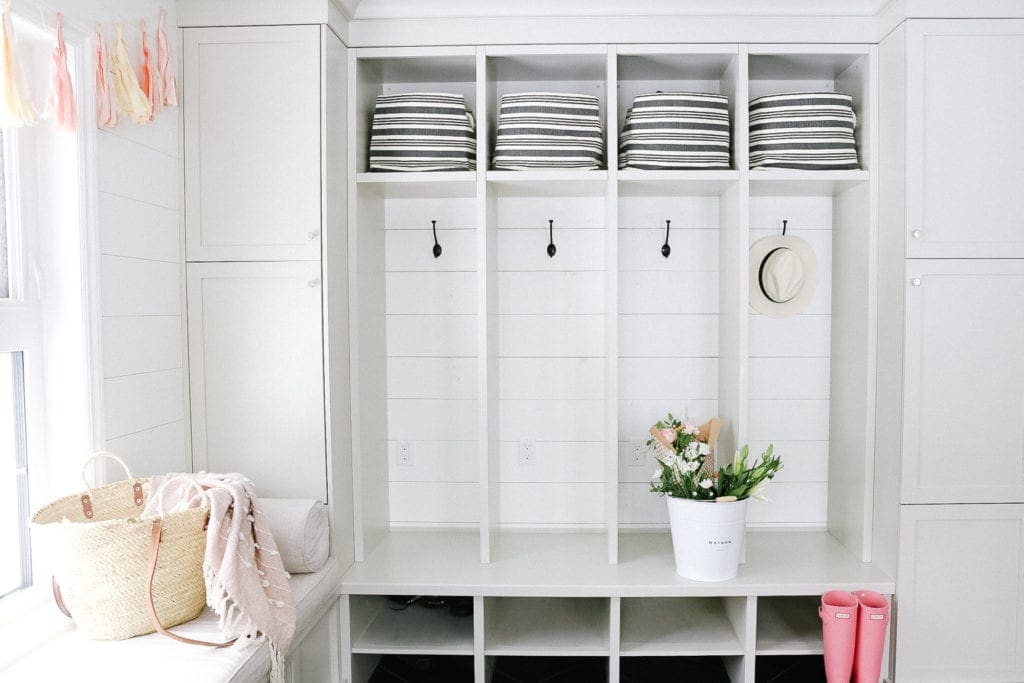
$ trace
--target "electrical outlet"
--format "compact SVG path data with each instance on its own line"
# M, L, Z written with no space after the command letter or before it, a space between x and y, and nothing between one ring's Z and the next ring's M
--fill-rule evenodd
M533 440L529 439L522 439L519 443L519 459L520 465L534 465L536 462L535 445Z
M397 444L396 460L398 465L403 466L412 466L411 441L399 441Z
M644 465L646 460L646 453L647 447L644 441L635 440L629 442L628 453L628 465L635 467Z

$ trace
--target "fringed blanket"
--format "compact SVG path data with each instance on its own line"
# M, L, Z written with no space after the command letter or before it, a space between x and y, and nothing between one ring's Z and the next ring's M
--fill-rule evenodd
M183 509L208 505L210 513L203 570L208 604L219 617L221 629L226 636L238 637L237 646L268 639L272 654L271 680L275 683L283 682L283 663L296 629L296 612L286 572L274 540L259 508L252 482L239 474L216 474L200 473L154 477L150 483L150 494L142 516L157 516Z

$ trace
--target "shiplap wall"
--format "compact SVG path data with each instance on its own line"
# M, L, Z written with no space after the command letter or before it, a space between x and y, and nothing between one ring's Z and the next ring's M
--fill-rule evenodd
M788 220L787 234L800 237L810 244L817 258L818 275L816 293L805 313L790 318L769 318L751 309L749 331L749 424L747 437L752 455L759 455L770 442L783 457L784 467L768 492L771 502L753 501L748 512L751 525L824 525L826 520L828 466L832 252L831 236L833 201L831 197L751 197L751 242L781 232L782 220Z
M391 524L423 525L427 524L468 525L478 520L478 464L475 422L476 400L476 262L475 199L446 199L397 198L384 200L388 390L388 440ZM437 220L438 238L444 252L435 260L430 220ZM410 454L408 465L397 462L398 441L409 442Z
M188 470L184 420L185 406L182 343L181 278L182 273L179 222L179 109L165 109L152 124L140 126L123 119L117 129L96 132L96 165L100 262L100 313L102 320L104 435L106 448L123 456L138 475ZM87 26L102 22L108 41L113 35L112 20L125 21L132 60L139 60L139 34L133 27L144 17L150 30L150 48L155 52L155 30L160 6L168 10L167 27L176 67L180 65L174 2L156 2L149 0L83 0L63 8L68 18Z
M668 524L667 508L663 499L650 492L650 479L658 464L652 453L645 453L642 464L631 465L628 456L631 442L646 442L650 425L670 412L678 418L701 424L718 413L719 198L715 197L626 197L619 197L619 310L620 338L619 361L619 504L621 525L635 526ZM662 257L666 219L671 221L669 258Z

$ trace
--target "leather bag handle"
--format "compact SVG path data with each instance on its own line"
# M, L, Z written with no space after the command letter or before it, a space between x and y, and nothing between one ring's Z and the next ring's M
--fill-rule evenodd
M158 617L153 600L152 585L157 562L162 531L161 521L157 518L153 523L151 531L151 539L146 582L146 601L147 609L154 627L158 633L180 642L193 645L208 646L216 648L221 648L229 646L236 642L237 638L218 643L188 638L174 633L162 625Z

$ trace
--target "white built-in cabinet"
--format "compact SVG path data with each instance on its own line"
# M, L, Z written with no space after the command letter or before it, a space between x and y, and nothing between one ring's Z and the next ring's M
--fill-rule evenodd
M1024 20L924 20L907 22L907 62L907 257L912 258L1024 258L1024 166L1019 162L1024 152L1024 126L1020 126L1024 103L1024 72L1017 67L1024 62Z
M1022 542L1024 531L1024 226L1021 192L1024 174L1016 160L1024 149L1020 112L1024 104L1024 79L1018 67L1024 57L1024 20L909 20L881 42L880 50L881 88L878 358L874 503L875 557L897 575L895 683L977 680L1021 680L1024 675Z
M245 260L319 260L321 247L321 154L320 27L313 25L217 28L191 28L184 31L184 97L186 257L189 261Z
M1024 502L1024 260L944 259L907 261L905 390L902 495L903 503L984 502Z
M325 306L322 250L326 205L322 188L325 135L323 131L322 44L325 29L317 25L300 26L246 26L183 29L183 81L186 283L192 461L196 470L243 472L254 481L260 496L328 499L328 438L325 375ZM344 233L335 242L345 244Z
M1024 550L1024 505L993 505L915 505L902 507L900 527L900 578L898 598L897 663L897 682L1024 681Z
M190 354L190 388L193 461L197 469L216 472L242 472L255 482L260 496L326 499L326 468L320 263L300 262L266 262L192 263L187 266L188 335Z

